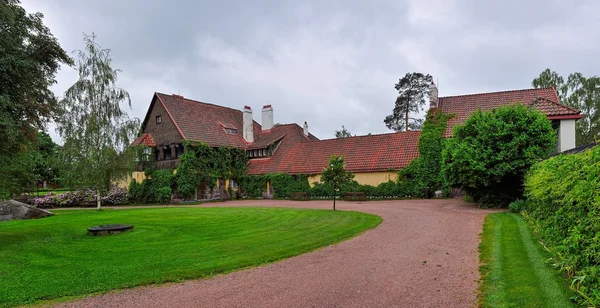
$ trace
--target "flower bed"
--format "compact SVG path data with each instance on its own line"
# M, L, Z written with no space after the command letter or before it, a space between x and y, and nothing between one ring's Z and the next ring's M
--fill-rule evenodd
M80 190L58 194L51 192L44 196L40 197L34 199L34 205L37 207L78 207L95 206L97 201L97 194L90 189L80 189ZM120 188L113 188L107 195L102 197L102 203L112 205L126 204L128 201L127 192Z

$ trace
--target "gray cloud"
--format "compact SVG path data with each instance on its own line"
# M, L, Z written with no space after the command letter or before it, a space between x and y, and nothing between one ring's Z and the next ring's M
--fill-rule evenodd
M180 94L190 98L236 108L249 104L255 111L255 119L260 121L260 107L265 104L274 105L276 122L284 123L308 121L311 132L321 138L332 138L334 130L344 125L354 134L387 132L382 119L391 112L396 93L392 86L408 71L431 73L439 83L441 96L526 88L543 69L550 67L562 74L579 71L587 75L598 75L600 63L595 60L600 51L600 1L507 1L494 3L487 1L332 1L83 1L71 0L57 1L33 0L22 3L28 11L39 11L45 14L45 21L67 51L83 48L82 33L96 32L100 45L111 49L115 67L123 70L119 85L131 93L133 108L129 115L143 118L154 91ZM60 72L55 90L60 96L78 77L73 69L65 68Z

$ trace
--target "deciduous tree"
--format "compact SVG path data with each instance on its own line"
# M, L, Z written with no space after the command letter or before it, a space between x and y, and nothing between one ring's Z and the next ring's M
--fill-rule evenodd
M2 143L0 150L0 198L8 197L13 193L21 192L30 182L33 176L32 155L23 152L35 148L36 132L44 130L46 122L56 115L59 109L56 98L49 87L56 82L55 76L61 64L71 65L73 61L62 48L50 31L43 23L42 13L28 14L20 5L19 0L2 0L0 4L0 139Z
M397 131L406 131L419 129L423 120L409 116L422 110L425 103L425 97L428 92L429 86L433 80L431 75L414 72L408 73L395 85L395 89L399 92L392 114L385 117L384 122L388 128Z
M533 80L532 84L535 88L550 87L554 87L562 103L578 109L583 113L584 117L576 122L576 145L582 145L587 144L600 137L600 77L596 76L586 77L582 74L578 72L570 74L566 80L556 72L546 68L538 77Z
M447 140L442 157L443 162L442 171L449 184L453 187L460 187L483 207L506 207L510 202L523 197L523 181L525 173L535 163L546 158L556 144L556 135L549 120L539 111L521 104L501 107L484 112L479 110L471 114L464 124L455 127L453 137Z
M86 46L85 51L78 51L77 67L79 74L79 80L66 91L62 104L64 108L64 115L58 123L58 128L61 135L65 140L64 148L71 161L65 173L67 182L71 188L80 187L88 187L97 191L97 208L101 208L101 193L109 189L111 181L130 173L133 166L133 156L128 154L127 147L139 128L139 119L130 119L125 111L121 109L120 102L127 103L131 108L131 102L128 92L116 86L118 70L112 69L111 64L110 50L101 48L95 41L95 36L83 35Z
M326 184L330 185L333 189L333 210L336 210L335 205L336 197L337 193L342 185L348 183L354 178L353 174L345 170L345 162L343 156L339 156L333 155L330 159L328 166L323 170L321 177L321 181Z

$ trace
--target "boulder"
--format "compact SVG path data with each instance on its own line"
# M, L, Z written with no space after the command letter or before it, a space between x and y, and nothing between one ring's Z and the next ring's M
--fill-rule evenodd
M0 200L0 221L13 220L31 219L35 219L42 218L54 215L52 212L34 207L24 203L12 200Z

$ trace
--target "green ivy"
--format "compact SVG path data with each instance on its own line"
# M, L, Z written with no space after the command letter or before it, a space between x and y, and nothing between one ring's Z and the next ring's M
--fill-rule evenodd
M214 188L218 179L232 179L237 182L240 182L247 177L248 167L248 160L244 150L235 148L223 147L213 148L204 143L198 142L185 142L185 152L180 156L176 176L178 194L185 198L193 198L197 187L203 184L207 185L210 189Z
M419 153L419 157L412 160L407 167L399 171L398 176L398 183L402 187L398 189L409 195L422 196L425 187L429 187L430 191L442 190L446 196L450 194L450 187L446 182L441 174L442 166L442 152L444 148L445 139L443 135L446 130L448 121L453 115L444 114L440 109L430 109L427 114L422 128L418 146Z

